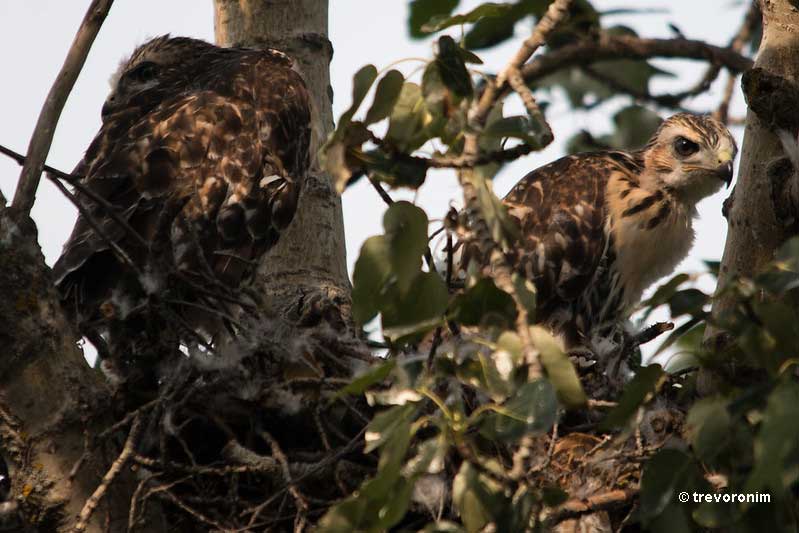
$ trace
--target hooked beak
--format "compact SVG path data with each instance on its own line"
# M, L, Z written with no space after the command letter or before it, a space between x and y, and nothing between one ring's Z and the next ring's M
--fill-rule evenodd
M732 161L728 161L716 169L716 173L721 180L725 182L727 189L730 185L733 177L733 165Z
M718 154L718 159L720 166L716 168L716 173L720 179L725 182L727 189L730 185L733 177L733 154L726 149Z

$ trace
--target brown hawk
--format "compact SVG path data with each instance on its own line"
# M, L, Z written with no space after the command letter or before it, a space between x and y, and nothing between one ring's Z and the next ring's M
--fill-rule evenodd
M649 285L671 272L690 250L694 237L691 220L697 215L696 204L732 180L732 163L737 151L736 143L724 125L711 117L680 113L665 120L644 148L635 152L606 151L566 156L529 173L517 183L504 199L504 204L521 229L522 241L514 259L517 270L534 283L537 291L537 321L546 324L562 336L567 348L592 346L591 338L605 327L613 327L624 321Z
M295 215L300 187L309 167L311 111L307 88L287 56L275 50L221 48L200 40L164 35L138 47L112 80L112 89L102 109L103 124L74 173L83 177L77 196L84 209L53 270L66 306L90 340L113 336L113 327L125 322L128 330L155 328L154 335L172 327L155 323L172 315L187 330L196 329L191 312L200 308L221 310L261 255L272 246ZM167 297L181 301L154 319L141 313L155 299L165 302ZM109 341L111 352L122 349ZM172 335L181 341L183 333Z

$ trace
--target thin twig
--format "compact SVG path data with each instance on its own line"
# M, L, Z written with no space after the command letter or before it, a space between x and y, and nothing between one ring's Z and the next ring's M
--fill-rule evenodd
M510 82L510 75L528 60L534 54L537 49L545 43L548 37L559 23L560 23L567 17L569 8L571 4L571 0L555 0L549 6L546 12L536 25L531 35L524 42L506 68L498 74L496 84L498 86L502 86L506 80Z
M290 470L289 463L278 442L268 431L262 430L258 433L269 445L272 452L272 456L276 459L280 466L283 477L290 493L294 499L300 513L304 513L308 511L309 507L308 501L299 490L296 484L294 484Z
M97 204L141 246L147 248L148 244L138 232L118 213L118 209L107 200L95 192L89 187L81 182L82 176L67 173L48 165L43 166L46 178L55 184L62 194L65 189L59 186L58 179L63 180L72 186L79 194L84 195ZM26 157L4 146L0 145L0 153L1 153L15 160L19 165L24 165ZM78 197L68 192L65 196L69 201L77 206L76 202L81 201Z
M164 490L158 494L167 499L193 517L197 520L216 529L221 532L228 532L232 530L188 505L170 491L168 490Z
M543 372L529 329L528 311L513 282L511 268L506 258L494 240L492 233L480 209L478 186L485 186L479 176L472 170L464 170L459 173L459 179L464 195L464 203L473 221L474 240L482 254L489 259L495 283L502 290L510 294L514 301L517 312L516 329L521 341L530 379L535 379L541 376ZM567 14L570 0L555 0L533 30L531 37L527 39L511 61L499 74L496 82L489 82L479 99L470 111L471 129L465 134L463 154L469 158L479 155L478 136L489 114L497 102L506 96L507 92L501 92L506 80L509 76L517 76L520 69L558 24ZM535 113L537 107L533 101L533 105L527 107ZM526 98L532 98L532 94L528 93Z
M596 494L580 499L577 498L571 499L559 506L555 512L545 519L545 525L551 527L567 519L574 518L589 513L616 507L621 505L635 498L638 494L638 489L618 489Z
M26 214L29 214L34 202L45 160L49 151L58 121L67 99L87 58L90 49L111 7L113 0L93 0L88 9L68 52L65 60L47 96L39 116L28 147L26 160L21 171L13 202L13 206Z
M633 343L636 347L649 342L666 332L674 329L674 324L670 322L658 322L648 327L634 336L633 339Z
M141 425L141 419L137 417L133 422L126 441L120 454L103 477L101 483L85 503L79 515L78 521L73 528L73 532L81 532L85 530L92 515L107 491L109 487L125 465L133 453Z
M554 137L551 127L547 121L540 107L536 101L530 89L524 82L518 69L514 68L508 72L508 82L513 89L521 98L529 115L533 122L542 125L545 129L540 141L542 147L551 143Z
M442 341L442 327L438 326L435 330L428 354L426 365L428 369L431 369L434 361L437 350L440 345Z
M714 118L727 125L729 118L729 109L736 85L737 77L735 74L728 74L727 82L726 82L720 103L716 109L712 114Z
M753 0L750 5L743 22L740 28L729 44L729 48L737 52L741 52L761 18L758 2ZM736 85L737 78L737 74L729 71L727 82L725 85L721 100L713 115L717 119L726 124L729 124L729 109Z

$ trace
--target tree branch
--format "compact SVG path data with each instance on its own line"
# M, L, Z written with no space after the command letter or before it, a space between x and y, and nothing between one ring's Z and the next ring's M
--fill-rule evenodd
M39 116L27 150L27 157L22 169L12 205L27 215L30 211L34 202L45 160L50 148L58 121L69 94L84 64L89 51L114 0L93 0L74 39L63 65L55 81L48 94Z
M568 12L571 0L555 0L533 30L532 36L524 42L513 58L499 74L495 83L489 83L477 102L473 106L469 114L472 127L465 135L463 155L468 158L476 158L480 153L478 143L479 133L492 109L508 93L500 91L506 84L505 79L514 78L514 85L521 90L520 94L532 118L547 124L531 92L521 89L519 80L521 67L532 55ZM496 285L512 296L517 310L516 329L521 340L530 378L536 378L542 375L542 368L530 335L528 311L512 280L512 270L507 260L495 241L488 223L481 212L477 186L483 181L473 169L461 171L458 177L463 190L465 207L473 222L474 240L483 256L489 258ZM552 140L551 129L547 140Z
M141 418L136 418L132 425L122 451L118 457L113 463L103 478L101 483L87 501L80 513L78 521L73 528L73 532L79 533L85 531L92 514L104 496L109 487L133 454L141 425Z
M648 39L624 35L622 36L603 33L595 40L584 40L558 48L548 53L539 56L522 67L521 72L524 79L528 84L568 66L589 65L600 61L624 59L678 58L702 60L721 65L733 72L739 73L748 70L753 64L752 60L733 50L708 44L703 41L683 39Z

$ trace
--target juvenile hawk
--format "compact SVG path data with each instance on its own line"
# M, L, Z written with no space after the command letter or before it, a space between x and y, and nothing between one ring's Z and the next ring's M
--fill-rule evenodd
M203 41L166 35L152 40L137 48L112 81L113 88L102 109L103 124L74 173L83 176L81 184L113 207L114 214L89 194L77 194L88 215L81 214L53 270L67 310L73 312L84 334L108 336L108 328L123 320L131 327L148 327L133 320L151 296L163 296L180 279L199 291L223 293L235 289L294 216L301 184L309 168L310 108L308 91L287 56L278 51L218 47ZM170 312L181 317L180 323L191 326L190 311L199 307L198 300L181 296L187 307L173 306ZM202 302L205 307L223 306L223 299L209 297Z
M696 204L731 181L737 147L733 138L724 125L711 117L682 113L665 120L644 148L634 152L610 151L577 154L561 158L526 175L503 200L510 214L521 227L522 243L515 259L518 271L535 284L537 291L537 319L562 335L567 347L591 345L588 338L604 326L618 324L640 300L643 291L656 280L670 273L690 250L694 237L692 222L696 215Z

